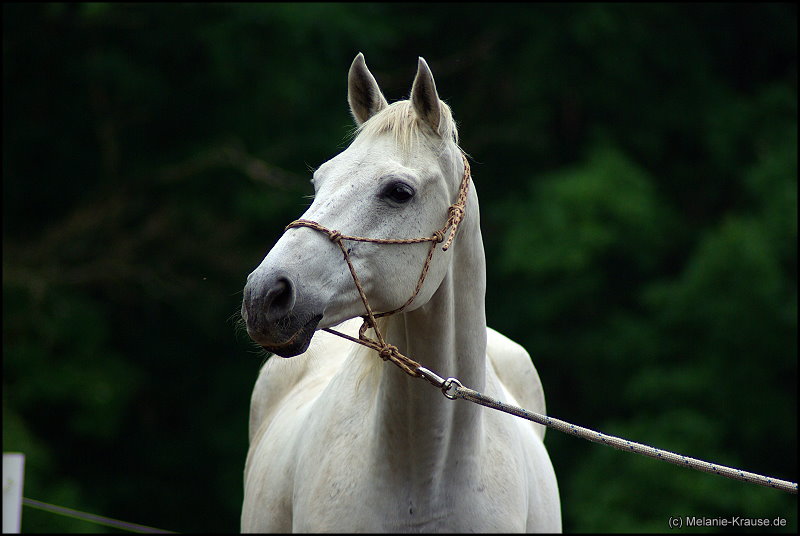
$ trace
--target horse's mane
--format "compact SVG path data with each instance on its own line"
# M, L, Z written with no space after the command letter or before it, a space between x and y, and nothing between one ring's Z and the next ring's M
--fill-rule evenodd
M433 131L419 119L414 111L410 100L401 100L391 104L360 125L355 132L358 137L364 136L369 137L377 136L384 133L393 133L397 143L403 152L409 153L416 142L418 142L421 135L429 138L433 137ZM458 146L458 132L449 106L440 100L440 120L439 131L442 141L452 140Z

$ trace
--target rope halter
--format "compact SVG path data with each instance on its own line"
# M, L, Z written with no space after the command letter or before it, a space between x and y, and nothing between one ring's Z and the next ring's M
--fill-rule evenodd
M411 304L420 291L430 267L436 245L442 242L442 251L446 251L451 247L460 224L465 214L467 196L471 175L470 167L466 155L462 152L464 171L455 202L448 209L448 215L443 227L435 232L429 237L423 237L403 239L383 239L346 235L337 230L330 229L312 220L298 219L288 224L284 230L299 227L306 227L323 233L341 249L366 312L362 317L363 323L359 330L358 339L329 328L323 328L328 332L376 350L381 359L391 361L412 377L422 377L421 373L417 370L420 366L416 361L400 353L397 347L387 343L377 327L376 318L393 315L403 310ZM388 312L374 313L370 306L362 285L353 265L348 250L344 245L345 241L369 242L380 244L410 244L432 242L412 296L402 305ZM367 328L373 328L377 339L369 338L366 334Z

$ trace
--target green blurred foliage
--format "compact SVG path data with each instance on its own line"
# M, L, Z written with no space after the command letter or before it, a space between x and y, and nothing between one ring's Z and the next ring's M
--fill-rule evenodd
M360 50L390 101L407 96L419 54L430 62L441 96L452 106L480 195L488 265L488 322L527 347L543 379L551 415L651 445L785 479L797 480L797 13L794 4L545 4L187 4L3 4L3 448L27 455L25 496L180 532L238 531L250 390L263 358L236 324L244 278L308 202L310 170L345 148L352 126L346 102L346 71ZM786 532L797 532L797 496L681 469L548 432L546 441L559 478L565 531L662 532L670 516L786 518ZM78 532L107 530L25 508L22 529L28 532Z

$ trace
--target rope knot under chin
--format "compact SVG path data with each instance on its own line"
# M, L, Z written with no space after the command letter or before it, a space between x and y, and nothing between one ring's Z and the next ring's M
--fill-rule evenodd
M397 348L391 344L387 344L380 348L379 355L380 358L385 361L391 358L397 350Z
M329 239L334 242L337 242L341 240L342 236L342 235L339 231L333 230L329 230L328 233Z

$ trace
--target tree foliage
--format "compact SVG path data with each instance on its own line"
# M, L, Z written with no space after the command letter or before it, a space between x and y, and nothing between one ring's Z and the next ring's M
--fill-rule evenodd
M344 148L353 127L346 103L346 70L361 50L390 101L407 96L419 55L430 63L441 95L453 108L480 196L488 265L488 322L527 347L543 379L551 415L668 450L797 481L797 16L794 4L466 4L455 9L452 4L31 4L3 4L3 448L27 453L25 496L177 531L237 531L250 390L263 358L236 324L244 279L307 202L309 171ZM669 516L785 518L787 531L797 531L796 497L631 456L549 432L546 440L559 478L565 531L666 531ZM101 528L25 509L23 531L97 531Z

